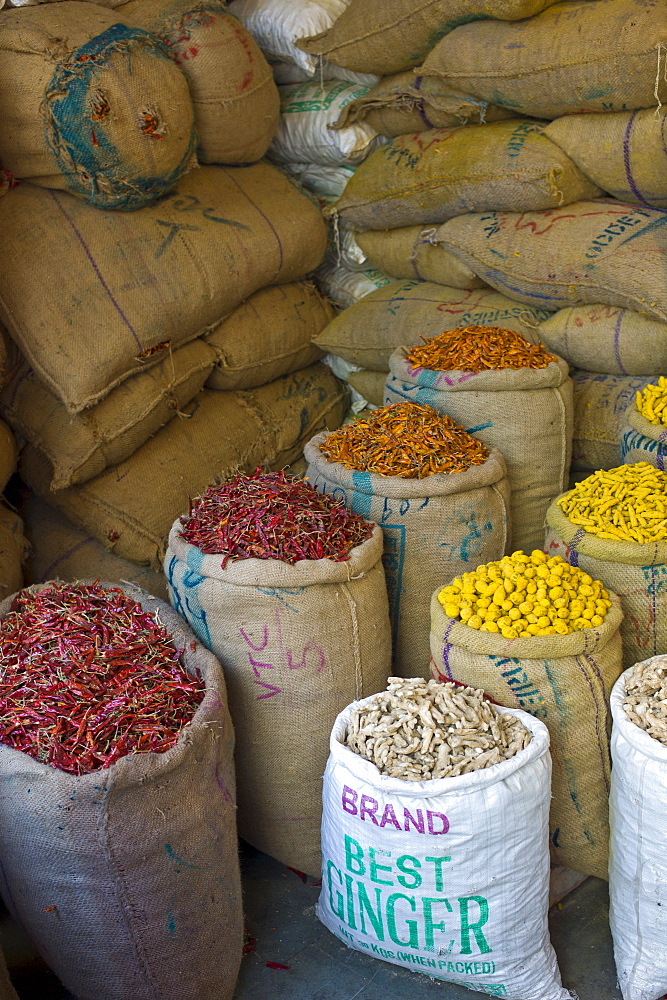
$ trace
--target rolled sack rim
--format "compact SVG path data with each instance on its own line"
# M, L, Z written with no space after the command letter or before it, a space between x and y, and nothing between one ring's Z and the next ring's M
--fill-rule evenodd
M301 560L292 565L277 559L230 559L225 569L222 568L223 554L204 554L200 549L184 540L180 535L181 517L175 520L169 533L168 546L164 562L164 571L169 580L169 564L174 557L186 565L187 569L203 578L214 579L237 586L293 588L314 585L347 583L363 577L379 563L383 550L383 534L379 525L373 524L371 537L351 549L348 560L338 561L326 558L314 560L307 559Z
M608 590L612 604L608 610L602 625L580 630L564 635L506 638L499 633L493 633L474 629L459 620L448 617L438 598L441 587L433 592L431 600L431 639L447 647L456 646L472 654L505 658L535 660L552 660L592 653L603 649L618 631L623 620L620 597ZM553 654L544 647L554 646Z
M390 355L389 364L391 374L409 386L428 388L444 392L467 391L528 391L560 387L569 377L569 364L559 356L542 369L535 369L527 367L515 369L510 368L490 370L475 373L461 370L440 371L412 365L406 358L406 354L411 348L404 346L398 348Z
M482 769L455 776L419 781L407 781L382 774L375 764L358 755L340 740L346 736L351 711L372 701L377 695L372 695L366 698L352 702L338 714L332 728L329 745L331 757L334 763L344 767L352 777L376 788L384 794L421 800L441 797L449 793L460 794L474 793L481 789L505 780L523 767L548 753L550 744L549 731L544 723L523 710L499 706L494 706L503 714L510 714L519 719L532 734L533 738L527 747L521 750L511 758Z
M633 402L625 414L625 422L630 428L658 445L663 445L667 450L667 425L663 424L655 424L650 421L639 412L636 402Z
M567 547L578 555L588 556L602 561L641 566L663 565L667 563L667 540L648 543L640 543L619 539L604 539L573 523L558 505L558 501L572 491L566 491L554 500L546 511L546 524L564 543Z
M481 488L494 486L507 477L507 469L504 457L498 449L491 449L485 462L458 473L436 473L418 480L394 476L385 477L375 473L352 470L340 463L328 461L321 451L320 446L332 432L323 431L313 437L304 447L304 455L309 467L314 469L316 474L344 490L351 490L369 496L378 496L396 499L404 499L451 496Z
M76 580L77 584L90 585L97 582L105 589L118 589L141 605L143 610L149 612L171 635L177 650L181 650L180 660L187 672L202 679L206 687L205 695L187 726L182 729L174 746L163 753L154 752L130 754L116 761L109 767L78 776L41 762L24 752L0 743L0 776L7 780L9 774L19 773L58 784L62 793L69 786L75 786L77 794L87 793L94 799L99 799L101 793L121 790L156 780L180 766L185 755L196 748L196 744L217 736L213 728L216 722L220 732L232 726L227 706L226 687L221 667L215 655L203 645L181 616L167 603L151 595L137 584L90 580ZM34 593L47 588L60 581L56 579L24 587L0 602L0 620L6 617L17 594L27 591ZM198 659L201 672L187 661L195 655Z
M637 665L637 663L623 672L616 681L613 686L610 698L610 704L612 719L612 751L614 748L615 738L622 737L636 751L667 766L667 747L631 721L626 712L623 703L626 696L626 681L630 673ZM652 660L665 658L663 653L639 662L650 664Z

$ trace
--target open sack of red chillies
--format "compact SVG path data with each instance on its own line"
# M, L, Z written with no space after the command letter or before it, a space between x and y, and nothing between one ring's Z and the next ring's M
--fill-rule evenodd
M391 648L387 595L382 560L382 533L377 526L347 509L340 499L322 496L306 482L280 472L264 473L259 469L251 475L239 475L218 486L212 486L192 502L189 514L177 519L170 533L165 568L172 603L219 659L225 673L236 736L239 834L254 846L290 866L319 878L321 869L320 832L322 809L322 779L328 755L329 735L338 712L352 701L384 689L390 672Z
M242 916L234 802L233 733L220 666L170 606L135 587L96 583L43 583L19 592L0 605L0 892L11 913L24 927L49 966L78 1000L230 1000L235 986L242 950Z

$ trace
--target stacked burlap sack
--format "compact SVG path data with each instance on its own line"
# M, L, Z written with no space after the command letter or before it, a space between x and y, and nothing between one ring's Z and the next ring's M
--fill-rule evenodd
M280 101L272 70L248 31L218 0L135 0L114 11L78 0L3 11L0 17L0 113L3 118L0 159L20 182L1 199L0 319L14 352L0 391L0 414L21 440L20 475L48 507L24 500L33 550L28 568L30 579L81 575L85 551L86 574L111 580L132 579L164 594L161 564L170 525L190 497L212 480L261 465L281 466L299 458L304 443L317 431L340 424L347 406L346 389L319 361L324 352L311 341L335 315L330 304L308 279L326 253L327 231L319 204L276 167L262 161L278 125ZM1 471L11 475L16 455L3 435ZM20 521L7 513L15 550L21 551ZM15 572L8 593L21 584Z
M403 323L392 349L457 325L484 322L506 326L501 313L486 320L466 309L453 322L447 305L452 296L488 285L520 310L533 338L541 339L574 367L575 411L573 462L574 472L618 463L621 428L639 378L662 372L667 315L661 254L665 251L661 212L667 205L664 177L667 84L662 58L667 26L638 0L576 0L560 3L503 0L486 6L461 0L453 8L435 0L416 7L405 0L393 0L379 8L369 0L352 0L332 25L298 44L303 51L350 72L381 73L383 78L365 95L347 104L335 126L342 131L364 124L391 138L358 165L341 196L326 209L338 227L352 227L358 245L375 269L397 279L427 282L410 295L433 301L432 283L441 287L442 305L435 330L405 312L405 288L388 285L346 312L319 338L324 348L369 372L388 369L367 347ZM389 316L374 320L368 309L390 297ZM357 379L377 393L381 378L355 373Z
M22 564L25 554L24 526L22 520L13 507L2 495L15 470L18 456L18 443L11 430L4 421L0 420L0 599L3 599L21 587L23 582ZM6 380L12 361L12 344L0 331L0 386Z

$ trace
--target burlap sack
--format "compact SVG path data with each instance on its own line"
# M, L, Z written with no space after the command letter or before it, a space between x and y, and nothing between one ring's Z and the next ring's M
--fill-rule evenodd
M319 491L343 499L347 507L380 525L384 534L384 562L392 627L393 671L402 677L428 676L428 645L430 599L434 586L443 586L459 574L504 554L510 536L509 487L504 459L498 451L492 451L486 462L461 473L437 474L420 481L354 471L326 459L319 448L327 435L323 433L314 437L305 447L304 454L308 464L306 476Z
M610 592L611 606L602 625L568 635L510 639L491 633L481 632L446 616L435 592L431 605L431 632L432 676L443 681L457 681L481 689L500 705L523 709L543 721L549 730L553 765L550 835L552 859L569 868L607 880L609 828L608 823L608 801L610 774L609 740L611 725L609 698L614 682L623 670L621 634L623 617L618 596Z
M24 525L25 535L30 547L24 570L24 577L27 584L39 583L54 579L73 581L90 578L118 583L134 583L152 595L168 602L166 579L162 572L122 559L106 549L101 543L77 528L60 513L35 495L25 491L20 510Z
M574 422L572 456L572 471L590 471L617 467L621 462L620 444L623 429L626 422L626 412L635 400L636 392L644 389L653 379L649 377L635 377L604 375L576 370L572 370L574 397Z
M184 173L196 165L194 117L186 79L174 62L167 46L152 34L120 22L116 14L92 3L66 2L3 12L0 16L0 162L15 176L45 187L66 190L100 209L138 209L168 191Z
M15 470L18 453L18 448L16 440L10 429L4 422L0 420L0 491L1 493Z
M437 78L421 76L419 70L409 70L383 78L363 97L354 101L344 109L335 128L344 127L353 122L365 122L381 134L392 137L437 128L504 120L516 116L513 111L495 106L457 93Z
M9 594L20 588L23 582L22 562L26 553L26 544L23 531L23 524L21 518L0 499L0 599L4 599Z
M160 568L170 526L192 497L203 491L213 480L223 480L238 471L252 472L259 464L279 468L300 457L304 442L323 427L335 428L341 424L347 408L347 391L324 365L316 365L252 391L230 392L202 391L183 411L189 419L174 419L124 462L110 468L91 481L50 494L48 469L35 453L28 453L21 465L21 475L32 490L46 499L76 524L122 558Z
M358 167L339 200L327 210L358 230L395 228L438 223L469 212L542 210L594 197L602 193L556 145L541 135L542 124L534 121L515 120L485 125L468 125L403 135L378 148Z
M642 312L652 318L667 322L667 271L661 264L667 249L667 232L664 213L646 208L626 206L610 200L574 203L566 208L538 212L473 214L452 219L439 228L436 239L489 284L521 301L554 311L567 306L603 303ZM591 6L608 0L590 0Z
M356 235L357 242L372 265L381 271L396 278L425 280L456 288L471 289L485 287L485 283L455 257L437 244L434 240L436 230L434 226L425 227L418 225L380 231L370 230Z
M253 388L310 365L321 357L322 353L311 341L335 316L333 308L311 283L302 282L266 288L254 294L209 333L205 340L215 351L217 362L206 383L209 388L223 390Z
M384 690L391 666L391 637L382 556L382 533L376 525L372 538L352 550L349 561L303 560L292 566L278 560L233 560L222 570L220 556L206 555L179 537L180 520L171 529L164 567L173 606L185 617L202 642L219 657L229 689L230 709L236 732L239 834L251 844L287 865L317 877L321 874L320 831L322 812L322 778L328 754L328 736L337 715L351 700Z
M536 117L554 118L571 113L625 111L653 107L667 96L667 81L661 75L660 49L667 40L662 10L637 0L576 0L551 6L536 17L510 23L497 20L485 20L463 25L436 45L422 67L423 74L436 76L457 90Z
M439 413L448 414L459 424L490 447L498 449L505 459L511 494L510 505L511 547L529 552L542 546L545 513L552 500L566 488L570 469L573 426L573 391L567 363L560 359L543 369L508 369L475 373L455 371L441 372L412 367L405 357L405 348L399 348L390 358L390 373L384 395L384 403L415 402L430 405Z
M537 340L534 328L549 315L548 310L522 305L503 295L487 289L463 291L429 282L405 281L392 283L368 295L329 324L313 341L321 348L361 367L384 372L389 371L389 356L401 345L411 346L421 342L421 336L433 337L447 330L471 324L482 324L500 326L520 332L532 342Z
M550 316L539 325L538 334L545 344L575 367L590 372L617 375L647 375L667 370L667 324L647 317L635 311L598 304L565 308Z
M259 160L265 153L278 125L280 112L278 92L271 69L254 38L237 19L225 11L224 0L133 0L120 11L123 19L155 34L167 45L188 81L199 141L198 158L203 163L247 164Z
M664 178L667 167L667 145L665 141L667 110L659 111L652 108L639 111L598 114L592 119L589 114L569 115L548 124L544 134L561 148L591 180L602 189L623 202L654 208L667 208L667 183Z
M372 405L378 407L382 406L386 377L385 372L377 372L366 369L360 369L349 374L347 380L352 388L354 389Z
M79 1000L231 1000L241 959L243 922L235 816L234 738L221 666L170 607L135 586L121 587L172 634L186 670L205 679L206 696L174 748L162 754L136 754L122 758L107 769L77 777L45 765L22 752L0 745L0 851L3 860L0 892L13 917L21 923L48 965ZM9 613L11 598L0 604L0 619Z
M327 232L318 206L275 167L261 163L245 168L204 167L182 179L175 193L136 214L102 213L69 196L22 185L0 202L3 253L0 257L0 317L38 375L73 413L99 402L116 385L216 324L261 287L300 279L318 265L326 249Z
M202 388L214 364L214 352L203 340L196 340L179 349L150 369L129 378L93 408L74 416L68 413L65 407L42 383L26 361L15 369L12 379L0 393L0 411L14 429L29 442L26 452L36 451L51 467L50 488L56 490L86 481L100 474L106 468L128 458L155 433L179 413Z
M620 450L620 456L622 464L633 464L639 462L646 462L654 466L662 471L666 471L667 445L667 427L663 424L655 424L646 419L639 411L634 401L626 412L624 424L621 431Z
M634 542L605 540L573 524L554 502L547 511L547 528L544 549L551 555L559 555L597 579L619 596L624 617L621 628L624 669L645 658L662 652L667 646L667 589L663 583L667 578L667 542L642 545Z
M478 18L500 18L507 21L531 17L548 6L549 0L437 0L385 0L381 5L374 0L353 0L330 28L320 34L298 41L298 46L307 53L324 56L333 63L357 71L387 75L417 66L432 48L436 42L459 25Z

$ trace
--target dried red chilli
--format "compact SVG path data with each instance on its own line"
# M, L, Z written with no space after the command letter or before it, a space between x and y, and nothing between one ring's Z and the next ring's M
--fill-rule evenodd
M335 561L347 561L351 549L371 537L373 526L358 515L345 508L343 501L319 493L309 483L282 472L264 473L258 468L252 475L241 474L218 486L210 486L205 493L191 502L189 515L181 518L181 537L204 553L224 555L222 567L231 559L276 559L291 564L301 560L326 558Z
M54 584L38 592L22 591L13 600L9 614L0 621L0 742L55 768L78 776L105 768L130 753L164 752L174 746L182 729L190 723L206 689L201 679L191 677L180 664L178 652L168 631L148 612L116 588L103 588L98 584Z

